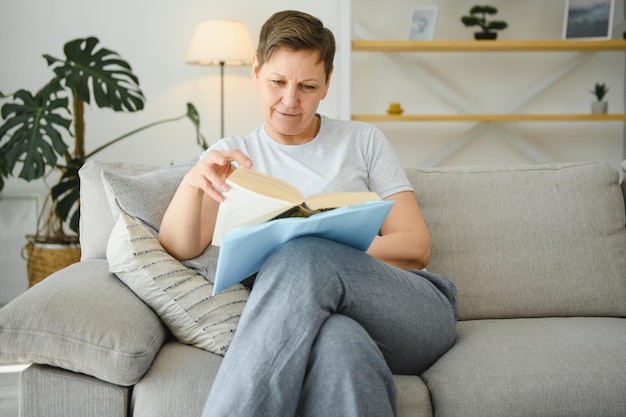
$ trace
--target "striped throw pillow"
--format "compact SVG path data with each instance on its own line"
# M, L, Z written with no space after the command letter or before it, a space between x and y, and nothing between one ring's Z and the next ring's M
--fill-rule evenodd
M201 275L186 267L162 248L157 239L142 223L122 211L110 236L106 252L110 270L156 313L179 341L219 355L224 355L231 341L250 291L241 284L232 287L216 296L212 296L213 285Z

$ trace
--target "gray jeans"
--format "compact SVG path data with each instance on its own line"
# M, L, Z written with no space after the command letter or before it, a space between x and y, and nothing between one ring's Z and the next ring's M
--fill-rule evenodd
M221 365L205 406L203 417L220 416L270 417L347 416L396 416L396 390L391 374L420 374L452 346L455 340L457 315L454 286L447 278L424 271L407 271L386 264L360 251L321 238L307 237L291 241L269 259L258 274L234 338Z

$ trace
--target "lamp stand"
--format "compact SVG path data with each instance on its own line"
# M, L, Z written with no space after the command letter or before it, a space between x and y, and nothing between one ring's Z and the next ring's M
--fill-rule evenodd
M225 61L220 61L220 78L221 82L220 86L221 96L221 134L220 138L224 138L224 73Z

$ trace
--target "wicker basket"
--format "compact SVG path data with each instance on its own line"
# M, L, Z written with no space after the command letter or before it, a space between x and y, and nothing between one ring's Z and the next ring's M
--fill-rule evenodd
M68 243L47 243L39 242L32 236L27 236L28 241L24 249L27 260L27 272L29 287L33 286L51 274L67 266L79 261L81 256L80 245L74 242Z

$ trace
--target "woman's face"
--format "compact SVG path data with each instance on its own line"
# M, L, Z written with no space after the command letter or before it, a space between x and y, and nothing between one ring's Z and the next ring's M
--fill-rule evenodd
M258 92L259 101L266 124L265 129L272 138L281 143L294 145L308 142L316 135L318 121L315 116L320 101L326 97L329 85L324 71L324 62L319 62L319 53L308 51L291 51L280 48L260 68L256 55L253 60L252 71L253 80Z

